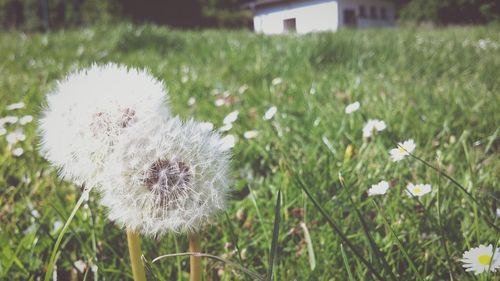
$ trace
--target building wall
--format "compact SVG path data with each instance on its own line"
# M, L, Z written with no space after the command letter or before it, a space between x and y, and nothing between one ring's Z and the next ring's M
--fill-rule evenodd
M255 31L268 34L278 34L284 32L283 20L291 18L295 18L296 24L296 33L305 33L315 31L335 31L338 27L337 1L327 0L311 0L309 1L301 1L282 4L277 6L258 8L254 17L254 27Z
M390 26L394 25L395 15L395 8L393 3L385 0L305 0L288 3L283 3L275 6L267 7L260 7L256 9L254 19L254 31L267 34L279 34L285 32L283 21L286 19L295 18L297 33L304 33L318 31L335 31L340 27L344 27L344 10L348 9L355 11L356 23L355 27L361 28L374 27ZM376 20L370 17L370 7L375 7L377 15ZM365 7L366 17L361 17L359 8L362 4ZM381 20L381 7L385 7L387 18Z
M339 14L339 26L344 26L344 9L351 9L355 11L357 18L357 26L355 27L361 28L378 27L393 26L395 19L395 8L394 4L388 1L380 0L339 0L338 6ZM370 7L375 7L377 14L377 19L372 19L370 16ZM366 17L361 17L359 8L362 4L365 7ZM386 9L387 19L381 19L381 8L383 7Z

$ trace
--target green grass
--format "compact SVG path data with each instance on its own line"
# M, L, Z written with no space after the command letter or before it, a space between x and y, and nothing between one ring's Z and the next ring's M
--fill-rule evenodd
M439 29L399 29L348 31L300 36L264 36L246 32L220 31L175 31L160 27L124 25L42 34L0 33L0 116L39 114L45 95L67 71L97 62L120 62L131 66L146 67L167 84L173 113L211 122L218 128L229 111L240 110L240 116L230 133L239 136L233 159L235 183L226 218L223 214L202 235L203 251L237 263L262 275L268 272L278 189L282 192L280 229L274 271L274 280L375 280L367 268L327 222L333 221L366 260L387 280L391 278L383 260L398 280L449 280L450 272L456 280L475 280L473 274L464 271L459 260L465 250L483 244L496 244L500 234L486 222L481 209L496 225L500 223L494 212L500 206L498 180L500 169L500 27L471 27ZM37 280L43 277L58 233L53 231L55 221L65 222L81 193L77 187L59 180L54 170L37 152L36 126L35 121L25 126L27 139L20 144L26 152L20 157L12 156L3 135L0 142L0 280ZM106 210L99 205L98 195L94 193L75 217L62 241L57 262L58 280L95 280L94 272L78 273L73 265L76 260L97 264L99 280L123 280L131 276L125 232L106 219ZM417 144L415 155L440 168L459 182L480 204L479 208L454 184L417 160L409 158L397 163L389 161L388 152L394 142L414 138ZM168 235L161 239L143 239L143 251L147 259L187 250L187 238L181 235ZM187 280L188 257L170 257L148 265L148 269L159 280ZM205 260L205 280L251 280L238 269ZM363 117L383 119L389 128L368 141L362 138ZM433 184L433 191L418 202L403 193L408 181ZM395 183L387 195L374 198L366 196L366 189L383 179ZM361 110L349 115L344 114L344 106L353 101L361 101ZM278 106L278 112L272 121L262 121L262 115L272 105ZM304 192L299 182L303 183L328 217L324 217ZM214 101L228 91L231 105L216 107ZM7 112L6 105L23 100L27 108ZM249 140L243 139L246 130L259 130L259 137ZM344 152L349 144L354 148L353 158L344 158ZM480 39L489 39L486 50L477 46ZM498 274L478 276L476 280L496 279ZM280 76L284 82L273 86L271 81ZM197 99L193 106L186 105L190 96ZM243 94L237 92L243 84L249 87ZM345 180L345 188L339 180L339 172ZM303 223L310 234L306 239ZM373 251L373 242L381 251Z

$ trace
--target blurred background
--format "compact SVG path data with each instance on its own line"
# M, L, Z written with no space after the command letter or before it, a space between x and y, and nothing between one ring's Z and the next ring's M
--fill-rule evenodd
M202 28L253 29L253 17L255 4L271 4L275 2L298 2L296 1L282 1L264 0L259 1L237 0L186 0L182 1L166 0L146 0L142 1L126 0L110 0L106 1L92 0L0 0L0 24L3 29L17 29L27 31L39 31L89 25L114 23L124 21L132 21L136 23L151 23L181 28L197 29ZM399 24L451 25L482 24L500 20L500 1L496 0L390 0L396 8L396 19Z

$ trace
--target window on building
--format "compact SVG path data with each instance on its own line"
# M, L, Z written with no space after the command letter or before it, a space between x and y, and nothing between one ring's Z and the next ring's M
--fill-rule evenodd
M387 12L385 7L382 7L380 10L380 15L381 19L385 19L383 20L387 19Z
M370 9L370 18L373 19L377 19L377 10L375 6L371 6Z
M366 13L366 7L364 5L360 5L359 8L358 13L360 18L366 18L367 14Z
M357 25L356 10L354 9L345 9L343 12L343 17L344 25L348 27L356 27Z
M283 30L286 32L296 32L296 19L294 18L290 18L288 19L284 19L283 22Z

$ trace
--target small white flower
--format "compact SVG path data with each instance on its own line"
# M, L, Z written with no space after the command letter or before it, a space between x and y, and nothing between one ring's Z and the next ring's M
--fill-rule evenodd
M390 154L391 160L395 162L399 161L403 159L415 150L416 146L416 145L413 139L408 139L410 140L405 141L402 143L398 143L398 147L390 150Z
M369 190L368 188L368 195L371 196L378 195L382 195L386 193L389 188L389 183L386 181L380 181L380 182L374 185L373 184Z
M479 247L470 249L469 251L465 251L462 257L463 267L468 271L474 271L475 275L485 272L489 269L493 272L500 268L500 248L495 249L497 250L493 254L493 247L490 243L488 246L480 245Z
M59 231L64 225L63 221L57 220L53 223L52 233L55 233Z
M230 130L230 128L231 130L233 126L230 122L230 124L227 124L219 128L220 133L221 132L225 132Z
M0 136L5 135L7 132L7 130L3 127L0 126Z
M87 268L87 264L83 261L82 260L78 260L74 262L74 266L81 272L83 273L86 269Z
M363 136L364 138L368 138L371 137L374 132L378 131L378 132L382 131L386 129L386 125L384 121L376 119L369 119L365 124L363 128Z
M24 117L20 118L19 122L22 126L23 125L27 124L33 121L33 116L29 115L25 115L27 116L22 116Z
M238 119L239 111L233 111L226 116L223 121L223 124L228 125L226 124L231 124Z
M196 102L196 98L194 97L190 97L188 100L187 104L190 106L193 106Z
M25 106L24 102L19 102L17 103L11 104L6 107L7 110L12 110L21 109L25 107Z
M14 116L7 116L0 119L0 126L2 126L6 124L12 124L16 123L19 119L18 117Z
M274 78L271 83L274 87L275 86L281 84L283 82L282 78L278 77L276 78Z
M217 99L216 99L214 103L216 107L219 107L224 105L225 103L225 99L223 98L219 98Z
M238 90L239 95L240 94L243 94L249 87L245 84L241 86L240 86Z
M209 131L213 130L214 126L214 124L210 122L202 122L200 123L200 127L202 130L206 130Z
M431 185L429 184L418 184L408 183L407 187L406 188L407 195L411 197L413 196L420 197L430 192L431 192Z
M275 106L271 106L265 113L263 117L264 120L269 120L273 118L277 111L277 107Z
M12 150L12 154L17 157L21 156L24 152L23 148L16 148Z
M360 104L357 100L356 102L350 104L346 106L345 111L346 114L350 114L356 111L360 108Z
M6 138L7 142L11 145L13 145L20 141L24 141L26 138L26 137L22 129L20 128L19 128L15 130L15 131L8 134L7 134Z
M220 146L219 149L221 149L223 151L229 150L235 146L236 140L235 136L231 135L226 135L228 136L223 137L220 142Z
M500 217L500 208L497 208L496 211L496 215L499 219Z
M246 131L244 134L244 138L246 139L250 139L254 138L258 136L259 132L255 130L250 130L252 131Z

